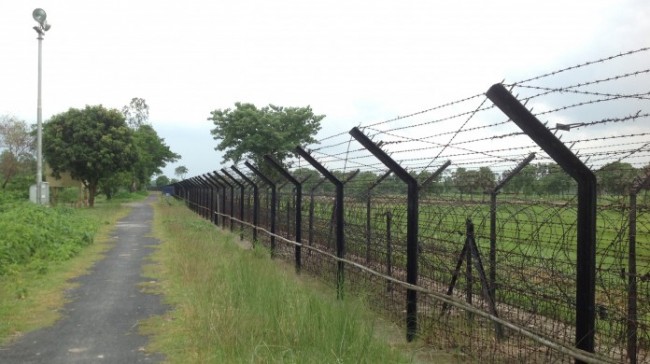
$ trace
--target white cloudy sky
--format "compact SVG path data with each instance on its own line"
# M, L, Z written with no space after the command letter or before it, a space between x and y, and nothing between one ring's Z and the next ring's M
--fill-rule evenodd
M145 98L151 109L151 122L172 149L184 158L164 171L172 178L175 165L184 164L193 176L219 167L221 158L209 133L212 124L206 120L211 110L229 107L238 101L289 106L311 105L317 114L327 114L320 136L331 135L361 123L382 120L481 92L505 78L510 81L628 50L647 46L650 42L650 1L644 0L538 1L517 0L497 1L306 1L292 0L272 1L250 0L228 1L79 0L15 1L3 0L0 6L0 114L13 114L33 124L36 118L37 44L31 12L37 6L46 9L51 27L43 44L43 119L72 107L96 104L119 108L135 97Z

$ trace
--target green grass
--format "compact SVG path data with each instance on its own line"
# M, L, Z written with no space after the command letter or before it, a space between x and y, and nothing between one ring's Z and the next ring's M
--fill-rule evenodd
M17 338L27 332L53 324L60 317L59 310L66 302L65 292L75 286L70 280L86 273L93 263L101 259L103 255L113 244L108 235L117 220L127 215L130 208L123 206L119 200L97 204L95 208L71 209L59 209L24 205L20 202L11 201L12 207L5 210L20 211L28 211L34 216L44 218L44 222L57 224L52 229L42 228L36 236L44 242L56 240L65 241L56 237L62 234L77 231L81 225L86 229L88 240L77 245L70 241L67 245L79 246L73 249L64 248L65 255L45 254L43 249L35 249L36 254L22 263L16 262L2 268L4 272L0 277L0 344L4 344ZM30 220L15 218L13 214L7 215L0 214L3 223L14 231L14 241L20 241L34 232L19 234L16 231L35 230ZM6 248L5 253L9 255L15 254ZM8 207L6 202L0 207Z
M412 362L418 358L413 352L418 350L417 345L408 345L394 338L394 331L386 329L387 325L369 311L363 297L350 297L343 301L336 300L336 292L303 276L297 277L291 268L269 258L269 252L261 248L246 251L233 241L234 236L220 231L179 204L157 203L154 233L163 242L154 256L154 262L146 268L147 275L154 277L158 283L144 288L162 293L172 308L167 314L149 319L141 325L142 333L152 335L149 350L164 352L171 363L393 363ZM443 353L428 353L427 359L435 358L436 362L450 362L451 355ZM395 335L403 337L403 331L398 330Z

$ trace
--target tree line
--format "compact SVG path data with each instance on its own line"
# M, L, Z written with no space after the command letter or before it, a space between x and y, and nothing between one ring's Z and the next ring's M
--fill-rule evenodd
M263 155L269 154L286 167L291 167L287 161L296 145L305 145L318 142L314 137L320 128L320 122L326 115L315 115L310 107L283 107L272 105L260 108L250 103L235 103L235 108L219 109L212 112L208 120L212 121L215 127L211 132L218 144L215 149L224 152L223 163L237 163L244 159L252 160L270 179L283 180L273 169L269 168L263 159ZM576 193L576 185L572 178L555 163L528 164L504 186L502 192L523 195L559 195ZM427 186L423 193L450 193L457 194L462 198L491 191L509 172L495 173L490 167L470 168L459 166L452 170L444 173ZM602 166L595 171L599 193L619 195L628 193L636 178L647 175L650 171L650 165L643 168L636 168L629 163L615 161ZM379 193L406 193L406 185L394 175L390 175L374 188ZM307 179L305 189L322 178L317 171L310 168L294 169L292 173L301 180ZM366 170L355 177L355 181L362 181L369 185L378 179L381 175ZM421 183L431 177L431 172L412 173ZM334 189L330 183L325 183L319 188L323 193ZM332 172L343 180L347 174L339 171Z
M161 170L167 163L179 160L181 156L172 152L148 121L150 109L143 98L133 98L130 103L121 110L106 108L101 105L87 106L82 109L71 108L67 111L53 116L43 123L43 157L52 172L52 176L59 178L65 173L69 173L72 178L81 182L88 189L88 202L91 207L98 193L103 193L110 199L121 187L133 191L148 187L152 176L161 174ZM35 176L35 149L34 130L29 128L25 122L14 117L4 116L0 118L0 146L3 150L0 156L0 169L3 190L12 181L26 190L24 183L28 181L32 183Z
M577 185L574 180L555 163L540 163L526 166L504 186L501 192L516 195L528 196L559 195L576 194ZM425 194L456 194L460 200L484 195L493 190L499 181L507 176L511 172L495 173L488 167L481 167L477 169L471 169L464 167L457 167L451 171L447 171L431 181L420 193ZM650 166L642 168L636 168L628 163L617 161L606 164L594 172L598 182L598 192L602 194L623 195L629 193L632 186L636 181L650 173ZM373 186L385 173L377 173L369 171L363 171L354 176L350 185L348 196L366 196L368 187L372 186L372 192L378 194L407 194L407 188L404 182L393 174L383 178L377 185ZM310 191L323 177L315 170L311 168L299 168L292 171L293 175L304 182L303 191ZM316 193L334 193L334 187L329 183L324 183L319 185ZM420 173L410 173L421 183L429 179L432 173L427 170ZM350 176L350 172L332 171L339 179L344 180Z

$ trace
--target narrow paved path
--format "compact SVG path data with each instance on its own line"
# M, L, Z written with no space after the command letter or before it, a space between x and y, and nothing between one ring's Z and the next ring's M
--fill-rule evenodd
M63 316L54 326L29 333L11 345L0 349L0 364L15 363L158 363L163 356L145 353L146 337L138 335L138 320L144 319L152 315L164 313L164 309L159 296L141 293L138 284L146 280L141 275L143 259L152 252L150 246L159 243L156 239L149 237L153 215L153 210L150 203L155 200L155 196L151 196L146 202L135 204L130 215L119 221L111 236L118 241L104 259L96 263L90 273L77 279L80 286L69 292L70 303L65 306L62 312Z

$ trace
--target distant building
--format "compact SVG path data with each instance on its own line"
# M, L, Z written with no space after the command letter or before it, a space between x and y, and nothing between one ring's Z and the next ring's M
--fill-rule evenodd
M59 202L68 203L72 203L76 206L87 206L87 192L82 182L72 178L69 173L61 173L61 178L56 178L52 176L52 170L46 163L44 176L47 183L48 182L50 189L50 202L55 205ZM71 200L67 195L65 201L60 201L61 193L66 189L71 189L73 188L77 189L76 199Z

